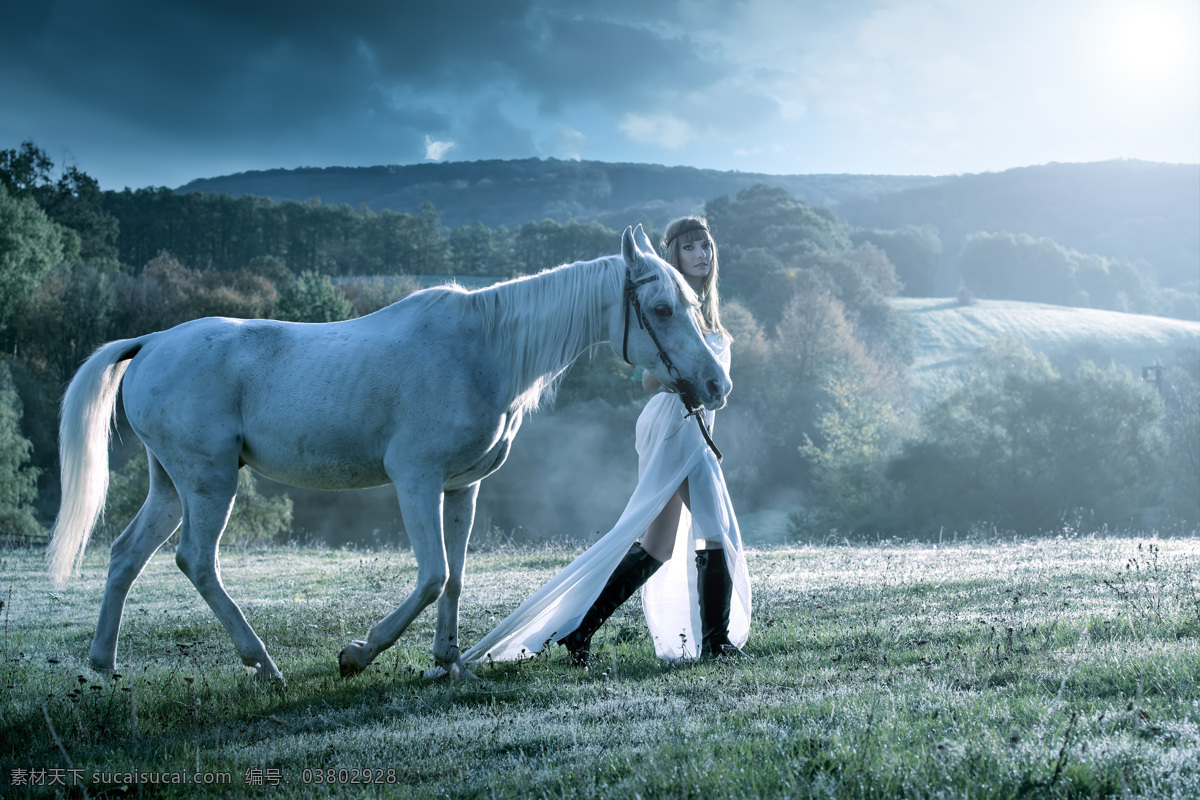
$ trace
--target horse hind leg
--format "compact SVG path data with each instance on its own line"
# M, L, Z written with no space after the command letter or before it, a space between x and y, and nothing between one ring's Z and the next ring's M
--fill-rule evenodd
M147 450L149 465L149 492L143 506L130 524L112 544L109 569L95 635L90 650L90 664L96 670L110 672L115 669L115 655L123 610L130 589L151 557L171 535L180 523L181 507L178 495L173 484L154 455Z
M205 476L200 488L183 494L184 513L179 547L176 552L176 563L193 584L227 631L244 665L256 668L258 678L281 683L285 680L266 650L265 645L249 625L236 602L227 593L220 576L217 553L219 539L227 522L236 493L238 471L234 470L215 470Z

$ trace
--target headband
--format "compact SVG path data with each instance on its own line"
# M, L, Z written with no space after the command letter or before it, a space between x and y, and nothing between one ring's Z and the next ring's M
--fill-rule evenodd
M697 222L677 232L664 243L664 248L669 248L672 241L684 234L700 230L705 231L711 239L711 234L704 224Z

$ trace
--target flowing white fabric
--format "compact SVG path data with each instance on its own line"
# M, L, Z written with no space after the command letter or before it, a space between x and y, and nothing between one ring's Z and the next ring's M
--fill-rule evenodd
M738 525L720 467L694 421L688 418L677 394L661 392L651 398L638 419L636 440L639 457L639 482L614 528L530 597L462 656L466 663L528 659L576 628L621 559L644 533L682 483L688 479L691 510L683 508L672 558L648 581L643 590L643 607L658 656L670 660L698 658L701 641L694 546L701 540L722 543L726 563L734 582L728 638L740 648L747 642L751 609L750 585ZM715 333L706 340L727 371L730 364L729 341ZM714 412L706 412L711 427Z

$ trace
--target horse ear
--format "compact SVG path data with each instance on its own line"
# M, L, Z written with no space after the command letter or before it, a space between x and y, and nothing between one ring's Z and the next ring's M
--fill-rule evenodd
M622 238L622 254L627 264L632 266L639 260L641 255L634 237L634 233L632 227L627 227L624 232Z
M635 242L644 253L652 254L656 253L655 247L639 223L634 230L634 236Z

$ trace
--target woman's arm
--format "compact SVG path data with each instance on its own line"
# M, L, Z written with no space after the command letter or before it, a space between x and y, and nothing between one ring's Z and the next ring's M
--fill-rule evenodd
M663 384L648 370L643 370L642 383L644 389L651 394L656 393L663 388Z

